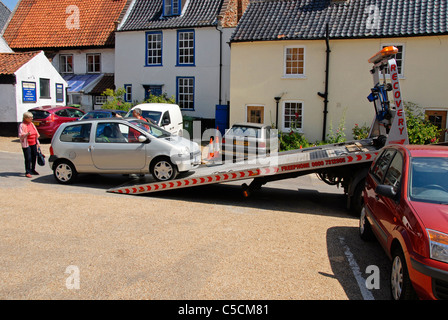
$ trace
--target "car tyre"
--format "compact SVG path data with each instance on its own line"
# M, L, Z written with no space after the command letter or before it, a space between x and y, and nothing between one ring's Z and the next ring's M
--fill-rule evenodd
M392 262L390 278L391 290L391 295L394 300L413 300L417 299L417 295L413 287L410 279L406 262L403 252L401 248L396 248L392 253Z
M151 164L150 171L153 177L158 181L166 181L174 179L177 175L177 168L168 158L162 157L164 158L158 158L154 160Z
M365 207L363 207L360 214L359 225L359 233L362 240L366 241L370 241L374 239L374 236L370 223L367 218L366 211Z
M53 173L55 178L59 183L64 184L70 184L74 182L77 176L77 172L74 166L71 162L62 160L56 163L53 168Z

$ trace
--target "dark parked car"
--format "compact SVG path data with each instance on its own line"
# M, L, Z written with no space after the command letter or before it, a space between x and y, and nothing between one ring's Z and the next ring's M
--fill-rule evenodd
M367 240L375 236L392 262L390 276L392 297L396 300L410 299L418 297L422 299L448 299L448 146L428 146L416 145L402 146L396 145L386 147L373 163L368 174L364 191L364 205L360 218L360 234L362 239Z
M48 106L37 107L29 110L27 110L33 114L33 122L38 130L42 138L52 138L55 132L62 123L70 122L75 121L81 117L85 114L82 110L73 107L61 106L52 106L50 105Z

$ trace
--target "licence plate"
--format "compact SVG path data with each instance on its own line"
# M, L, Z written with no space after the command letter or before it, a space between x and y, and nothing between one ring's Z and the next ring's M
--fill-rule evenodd
M40 124L40 122L37 122L33 121L33 123L35 126L39 126Z
M234 145L238 145L247 146L249 145L249 142L247 141L235 140L234 143Z

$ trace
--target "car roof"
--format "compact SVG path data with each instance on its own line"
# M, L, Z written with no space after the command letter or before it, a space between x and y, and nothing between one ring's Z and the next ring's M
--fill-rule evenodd
M231 126L233 127L238 126L242 127L242 126L246 127L261 128L265 127L269 127L269 125L264 124L252 123L246 122L242 122L240 123L236 123Z
M63 109L76 109L81 111L83 111L78 108L66 106L54 105L44 105L46 106L41 106L29 109L29 111L48 111L46 112L53 111L57 111Z
M144 103L135 106L130 110L132 110L136 108L140 108L143 111L163 111L167 109L177 109L180 107L179 106L175 104L163 103Z
M440 145L390 145L394 147L405 149L410 156L411 157L448 157L448 146Z

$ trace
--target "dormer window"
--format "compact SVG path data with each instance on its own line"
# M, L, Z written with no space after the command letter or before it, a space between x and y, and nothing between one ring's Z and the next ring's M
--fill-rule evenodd
M164 0L163 8L164 16L176 16L181 14L181 0Z

